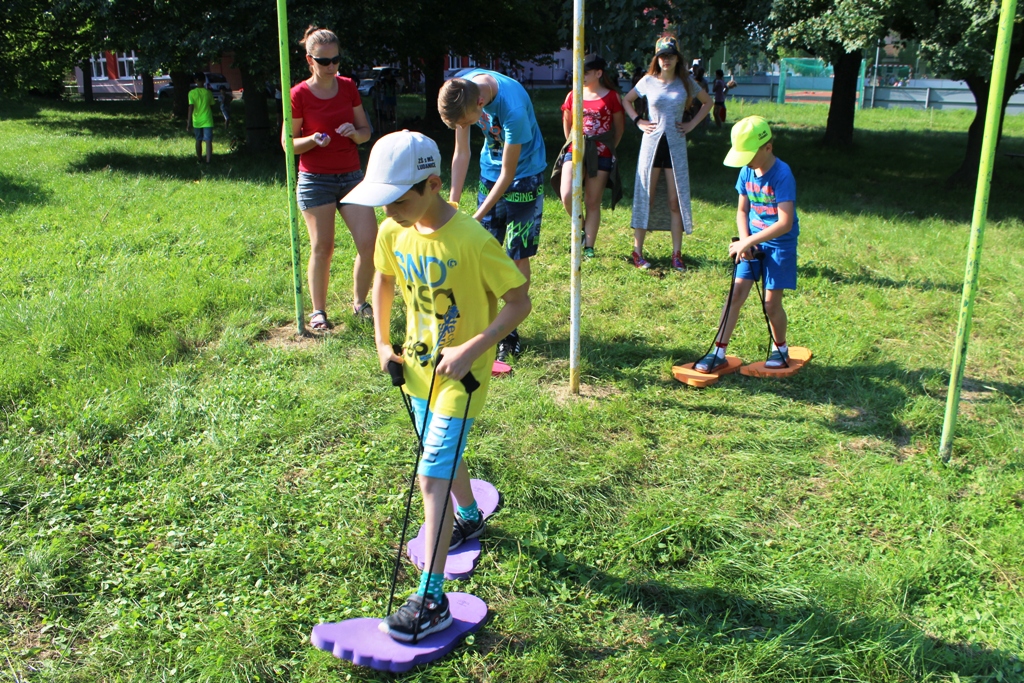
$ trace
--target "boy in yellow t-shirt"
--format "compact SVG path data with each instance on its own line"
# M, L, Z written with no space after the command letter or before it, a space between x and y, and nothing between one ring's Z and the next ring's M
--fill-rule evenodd
M203 73L197 72L192 76L196 85L189 93L188 100L189 104L187 120L187 130L191 132L194 128L196 157L202 160L202 141L206 141L206 163L212 162L213 114L212 108L214 100L212 93L205 86L205 77Z
M483 532L484 522L473 495L465 462L459 462L451 489L457 503L456 511L445 505L450 475L464 448L469 429L484 404L497 343L526 318L531 309L526 279L498 241L475 220L441 198L440 157L436 143L420 133L402 131L383 136L372 148L364 180L343 198L343 203L384 207L387 217L379 229L374 258L376 270L372 296L376 345L382 371L391 361L401 363L406 381L404 389L411 399L418 429L423 439L423 455L418 471L424 505L425 557L433 558L440 528L435 563L424 568L418 591L381 624L395 640L408 641L446 629L453 621L443 589L443 570L449 550ZM390 315L397 285L406 306L407 329L401 356L394 354L390 333ZM471 371L481 386L468 395L461 381ZM498 298L505 302L498 313Z

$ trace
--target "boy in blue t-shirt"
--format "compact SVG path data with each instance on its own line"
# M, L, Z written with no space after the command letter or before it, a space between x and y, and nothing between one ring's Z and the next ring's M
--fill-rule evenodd
M782 305L784 290L796 290L797 274L797 245L799 225L796 209L796 183L789 166L774 156L771 130L765 118L753 116L740 120L732 129L732 147L724 161L725 166L741 167L736 187L739 197L737 216L738 240L730 244L729 253L737 265L734 287L734 304L722 313L727 317L715 342L715 348L694 365L698 372L710 373L725 363L726 348L737 321L739 312L755 281L764 276L765 306L770 323L773 342L770 356L765 365L766 369L786 367L788 362L787 317Z
M546 150L530 98L523 86L513 79L497 72L479 69L466 69L442 85L438 100L439 113L447 126L455 130L455 148L452 167L450 201L458 203L462 194L471 155L470 132L472 126L479 125L485 139L480 158L480 183L477 196L478 208L473 215L500 243L528 281L531 273L529 258L537 254L543 207L544 172L546 165ZM504 361L520 352L519 333L514 329L498 346L497 359Z

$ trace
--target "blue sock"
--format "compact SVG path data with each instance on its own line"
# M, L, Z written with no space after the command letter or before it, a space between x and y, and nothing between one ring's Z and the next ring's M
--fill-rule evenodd
M475 523L479 521L481 517L481 513L478 506L477 502L474 500L470 506L464 507L457 505L457 513L459 517L469 522Z
M418 590L418 594L440 600L443 595L443 587L444 577L443 573L436 574L424 571L421 574L420 582Z

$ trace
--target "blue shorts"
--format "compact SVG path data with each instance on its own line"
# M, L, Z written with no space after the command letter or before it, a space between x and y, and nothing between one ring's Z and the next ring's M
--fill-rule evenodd
M532 257L537 254L543 209L544 173L514 180L508 189L492 210L482 218L481 223L504 247L508 256L514 260ZM478 207L484 202L495 182L481 178L478 190Z
M743 260L737 265L736 278L757 281L764 275L764 286L766 290L782 290L786 289L795 290L797 281L797 251L793 249L781 249L761 244L760 249L764 252L764 257L750 260Z
M611 157L599 156L597 164L598 171L606 171L610 172L612 169L613 158ZM572 157L571 152L565 154L562 160L563 165L572 161Z
M420 430L424 423L425 411L427 421L423 443L423 454L417 472L422 476L447 480L452 476L453 464L464 452L469 433L476 418L465 419L441 415L428 411L426 400L410 396L415 418L416 429ZM463 436L459 442L460 431Z
M328 204L334 204L339 208L343 203L343 197L351 191L363 178L362 169L347 173L335 174L324 174L299 172L297 182L297 203L300 210L305 210Z
M194 127L193 130L196 142L206 141L212 143L213 137L213 127L199 128Z

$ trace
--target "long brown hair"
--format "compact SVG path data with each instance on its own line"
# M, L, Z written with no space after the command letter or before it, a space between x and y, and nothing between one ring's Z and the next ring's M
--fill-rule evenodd
M684 110L688 110L692 103L692 98L690 94L694 84L688 70L683 67L684 59L683 55L676 50L677 62L675 69L675 76L683 82L686 94ZM647 71L647 75L658 77L662 71L657 55L655 55L652 60ZM670 38L678 45L678 40L674 35L666 33L659 40Z

